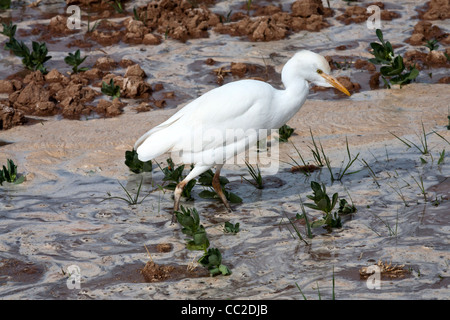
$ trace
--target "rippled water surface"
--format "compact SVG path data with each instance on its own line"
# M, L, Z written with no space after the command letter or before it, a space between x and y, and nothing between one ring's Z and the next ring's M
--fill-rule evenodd
M400 89L371 91L363 86L360 92L345 100L331 91L314 93L297 115L288 124L296 130L289 143L280 143L280 168L277 174L262 177L266 188L259 190L240 177L249 177L245 165L227 165L222 172L231 181L226 187L244 199L242 204L233 206L233 213L227 213L221 202L199 198L202 187L198 185L193 190L193 200L182 204L197 208L212 246L221 249L224 263L232 270L232 276L205 277L198 265L196 273L182 272L172 279L146 284L140 271L150 259L161 265L187 266L200 257L201 253L188 251L179 226L170 224L173 203L171 192L158 189L157 185L163 183L161 170L155 164L152 173L143 175L143 194L151 193L142 204L131 206L118 199L108 199L108 194L125 197L119 181L133 194L142 176L131 173L124 164L124 153L142 133L172 115L175 109L159 110L139 114L130 109L135 101L130 101L125 113L117 118L80 121L50 119L0 133L0 160L15 159L20 173L26 175L26 181L19 185L4 184L0 189L0 298L80 299L302 299L298 286L308 299L318 299L317 286L323 299L331 299L333 276L335 281L335 295L339 299L449 299L450 172L448 155L438 164L441 152L448 149L447 115L448 85L426 83L425 76L421 82ZM344 54L368 58L368 42L375 40L374 33L362 24L345 26L331 19L332 26L318 33L299 32L286 39L269 43L256 43L213 33L206 39L190 40L186 44L166 39L161 45L145 47L119 45L104 49L115 59L129 58L139 63L149 76L149 83L161 82L180 94L185 102L216 86L199 68L198 62L211 57L220 62L246 62L264 66L263 57L273 70L272 84L281 85L275 75L295 50L306 47L326 55L336 54L335 46L353 44ZM353 202L358 210L354 215L343 218L343 228L330 230L314 227L312 239L307 237L305 225L294 219L297 213L302 214L301 201L308 202L311 181L324 182L330 195L337 192L339 196ZM323 146L336 176L348 162L346 139L352 156L358 158L341 181L331 181L328 169L324 167L308 176L290 171L294 160L301 161L293 145L297 147L306 161L312 162L310 129ZM385 37L401 44L400 51L409 46L405 42L417 20L408 18L415 15L415 1L394 2L403 15L400 20L385 23ZM371 290L360 276L359 269L380 261L404 266L404 276L399 278L382 278L380 290ZM415 146L409 148L389 132L419 144L423 122L430 152L424 156ZM80 289L67 286L68 267L77 265L81 273ZM12 63L10 57L1 56L0 73L18 71L22 66ZM240 222L241 230L236 236L222 232L225 221ZM52 52L57 63L62 63L65 52ZM87 61L92 64L102 53L95 50ZM48 5L49 12L62 10L58 2ZM306 209L310 219L322 217L317 211ZM338 70L337 75L353 75L354 70ZM168 253L158 249L158 244L170 244ZM35 17L36 13L27 8L21 15ZM166 155L157 160L164 166ZM332 6L346 7L331 0ZM296 230L300 232L306 243L298 237ZM50 19L41 10L42 19ZM223 10L223 2L216 10ZM421 190L422 181L426 196Z

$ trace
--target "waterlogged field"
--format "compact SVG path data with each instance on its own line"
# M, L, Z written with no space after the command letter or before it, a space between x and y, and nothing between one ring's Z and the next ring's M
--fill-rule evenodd
M449 62L439 66L423 65L415 83L384 89L380 74L377 86L372 88L379 67L356 68L357 62L371 60L370 43L381 41L366 25L367 15L359 22L344 1L329 1L335 15L322 14L327 26L317 23L317 30L287 28L284 37L278 28L279 38L263 41L230 31L233 22L244 24L244 18L224 24L197 37L182 39L170 26L163 31L147 27L160 43L146 44L126 36L120 25L128 16L112 12L101 19L116 23L118 40L108 44L85 37L88 16L82 8L81 31L45 39L51 59L44 64L66 91L70 81L79 81L78 90L93 90L92 100L61 103L48 98L54 105L54 114L25 114L29 123L0 131L0 163L8 173L8 158L15 162L19 183L3 181L0 190L0 298L9 299L320 299L448 299L450 185L448 111L449 89L444 80ZM190 100L226 82L256 76L279 88L281 67L295 51L306 48L329 57L334 76L349 77L350 98L331 89L312 88L310 98L282 130L285 140L276 143L279 156L275 159L278 170L268 173L269 161L229 163L222 169L222 183L229 196L233 212L229 213L210 187L210 175L198 179L181 199L184 212L196 217L194 225L181 217L172 225L172 185L189 172L190 166L167 162L169 154L159 157L151 165L135 163L129 152L138 137L170 116ZM391 42L396 55L415 50L429 55L430 48L407 41L423 18L414 1L385 2L383 10L399 14L382 21L383 39ZM2 21L13 21L18 27L17 37L29 45L32 39L42 41L43 32L35 32L57 15L69 16L59 1L48 1L27 9L23 0L10 10L1 13ZM2 49L0 56L1 79L18 80L27 85L17 74L24 70L21 60ZM225 20L230 11L248 13L239 1L215 1L207 8ZM428 20L441 29L438 52L445 53L446 19ZM73 67L88 67L93 79L72 79ZM112 58L113 69L92 72L99 58ZM44 79L40 86L50 91L58 88ZM140 9L147 1L136 1L137 15L144 14ZM21 99L8 102L23 111ZM124 2L126 12L132 17L134 8ZM254 20L259 7L248 8ZM95 23L98 13L93 9L90 23ZM294 10L283 1L282 12ZM134 75L139 91L131 91ZM72 52L72 65L63 61ZM111 82L120 86L120 98ZM70 109L75 102L84 108ZM15 98L3 93L4 101ZM86 56L81 65L73 62ZM98 112L99 104L107 113ZM236 68L240 62L246 69Z

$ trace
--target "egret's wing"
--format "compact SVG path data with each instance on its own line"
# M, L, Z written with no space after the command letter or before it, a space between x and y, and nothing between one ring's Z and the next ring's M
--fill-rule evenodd
M182 151L186 153L197 153L221 147L226 137L230 130L243 130L265 128L270 120L270 107L274 89L268 84L260 81L248 80L243 80L228 84L210 91L190 103L181 109L166 121L149 131L136 142L136 148L140 159L150 159L168 151ZM222 140L217 137L221 136Z

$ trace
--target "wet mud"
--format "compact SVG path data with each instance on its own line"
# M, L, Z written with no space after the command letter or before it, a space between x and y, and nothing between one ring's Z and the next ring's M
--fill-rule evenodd
M343 1L330 7L319 1L269 1L247 6L240 1L198 1L197 8L187 1L124 1L126 13L120 14L100 1L65 1L82 6L82 30L64 30L68 15L59 0L32 8L13 3L13 10L0 13L1 21L18 23L17 38L47 42L52 59L47 63L48 73L25 71L19 59L4 50L0 51L0 165L13 158L26 182L19 185L4 183L0 188L0 297L4 299L241 299L302 299L297 284L308 299L317 299L317 284L324 299L330 299L333 277L337 299L448 299L448 282L449 168L447 156L438 164L441 152L448 149L448 88L448 61L442 59L448 52L448 27L444 7L436 11L438 0L419 5L410 1L378 3L382 13L383 32L408 65L415 64L422 70L416 83L387 90L380 81L379 67L370 63L369 43L376 40L375 32L366 27L368 1L349 6ZM179 225L170 224L173 202L171 192L154 187L165 183L156 162L165 164L167 154L155 160L152 173L135 175L124 164L124 154L141 134L167 118L186 103L213 88L235 80L250 78L268 82L281 89L280 69L296 50L309 48L327 57L334 75L354 94L350 98L332 89L312 87L308 101L288 124L296 130L287 143L280 143L279 172L263 176L264 189L257 189L241 177L250 178L245 164L228 164L221 173L230 179L227 188L244 199L242 204L233 204L233 213L228 213L219 201L198 197L203 188L197 184L193 190L193 201L183 200L183 205L197 208L212 246L222 249L223 261L232 271L232 275L212 277L197 261L202 253L187 250ZM305 221L296 218L311 193L310 181L324 182L329 190L354 203L358 212L344 218L342 229L313 228L313 238L307 238ZM311 153L311 131L328 156L335 176L347 162L346 140L351 154L359 157L342 181L331 181L328 168L317 166ZM118 180L134 195L141 177L144 182L142 193L150 195L138 206L107 196L125 196ZM83 65L90 69L73 75L63 58L78 48L88 57ZM367 286L367 266L378 265L383 271L380 290L375 291ZM391 134L419 143L423 126L428 134L429 155L407 146ZM121 87L122 97L113 101L100 92L101 83L112 80ZM69 289L67 269L76 264L81 270L81 289ZM241 231L235 235L222 232L224 222L240 223ZM423 42L437 38L440 47L430 52ZM322 218L319 212L307 209L311 222ZM303 167L293 144L307 161ZM90 27L100 22L92 32L87 32L88 16ZM422 177L425 196L419 187ZM308 244L298 238L298 230ZM136 5L137 20L132 16Z

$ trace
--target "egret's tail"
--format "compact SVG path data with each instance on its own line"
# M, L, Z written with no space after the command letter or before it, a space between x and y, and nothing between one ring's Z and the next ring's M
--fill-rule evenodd
M138 159L145 162L151 160L168 151L173 147L178 137L175 136L174 131L169 129L175 123L179 120L183 113L182 112L178 112L167 120L159 125L150 130L138 139L135 144L134 147L138 155Z
M166 130L162 130L155 132L149 132L138 139L135 145L135 149L138 155L138 160L145 162L153 159L169 151L174 146L175 140L164 132Z

